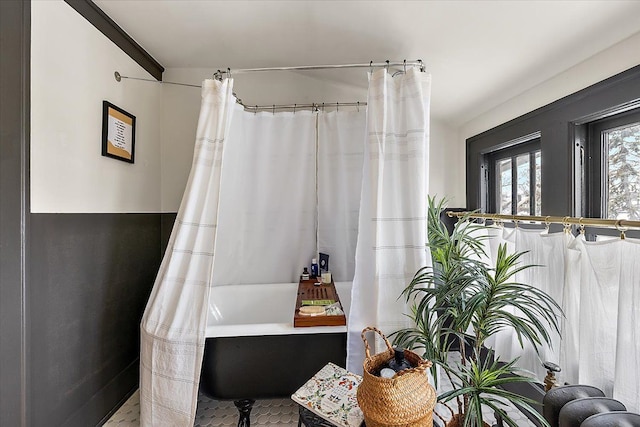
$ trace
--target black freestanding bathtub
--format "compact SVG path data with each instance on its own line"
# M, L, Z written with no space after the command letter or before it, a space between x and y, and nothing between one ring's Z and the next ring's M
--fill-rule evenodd
M241 285L214 287L211 292L207 333L200 385L201 392L214 399L234 401L240 413L238 426L249 426L251 408L256 399L289 397L329 361L345 367L346 351L346 327L319 327L293 328L293 319L298 283L261 285ZM348 311L351 283L337 283L336 285L344 310Z

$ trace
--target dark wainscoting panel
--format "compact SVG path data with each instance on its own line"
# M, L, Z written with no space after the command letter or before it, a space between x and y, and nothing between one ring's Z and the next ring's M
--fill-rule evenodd
M160 263L160 245L161 227L160 214L31 214L30 265L30 287L28 296L30 320L31 408L32 426L55 425L83 426L96 425L117 406L119 402L138 387L139 324Z
M161 213L161 256L163 256L167 246L177 215L177 213Z

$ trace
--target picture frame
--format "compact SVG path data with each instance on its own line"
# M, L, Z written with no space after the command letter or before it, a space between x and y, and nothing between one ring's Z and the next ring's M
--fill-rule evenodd
M136 117L123 109L105 100L103 104L102 137L102 156L108 157L130 163L134 163L135 157L135 139Z

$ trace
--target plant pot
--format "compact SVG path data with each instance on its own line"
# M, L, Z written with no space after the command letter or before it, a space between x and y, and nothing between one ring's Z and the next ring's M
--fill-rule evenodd
M454 414L450 420L446 423L446 427L463 427L464 423L464 417L459 414ZM483 421L483 426L486 427L490 427L488 423L484 422Z

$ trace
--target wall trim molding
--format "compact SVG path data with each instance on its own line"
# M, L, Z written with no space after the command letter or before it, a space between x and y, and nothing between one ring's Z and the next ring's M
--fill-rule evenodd
M0 255L0 311L3 317L0 326L0 425L25 426L30 425L29 405L31 396L30 378L29 329L30 323L27 303L28 287L27 254L30 225L29 216L30 87L31 0L0 1L0 50L2 58L0 62L0 148Z
M134 40L114 21L105 13L91 0L63 0L101 32L123 51L157 80L162 82L162 74L165 68L158 62L141 46Z

